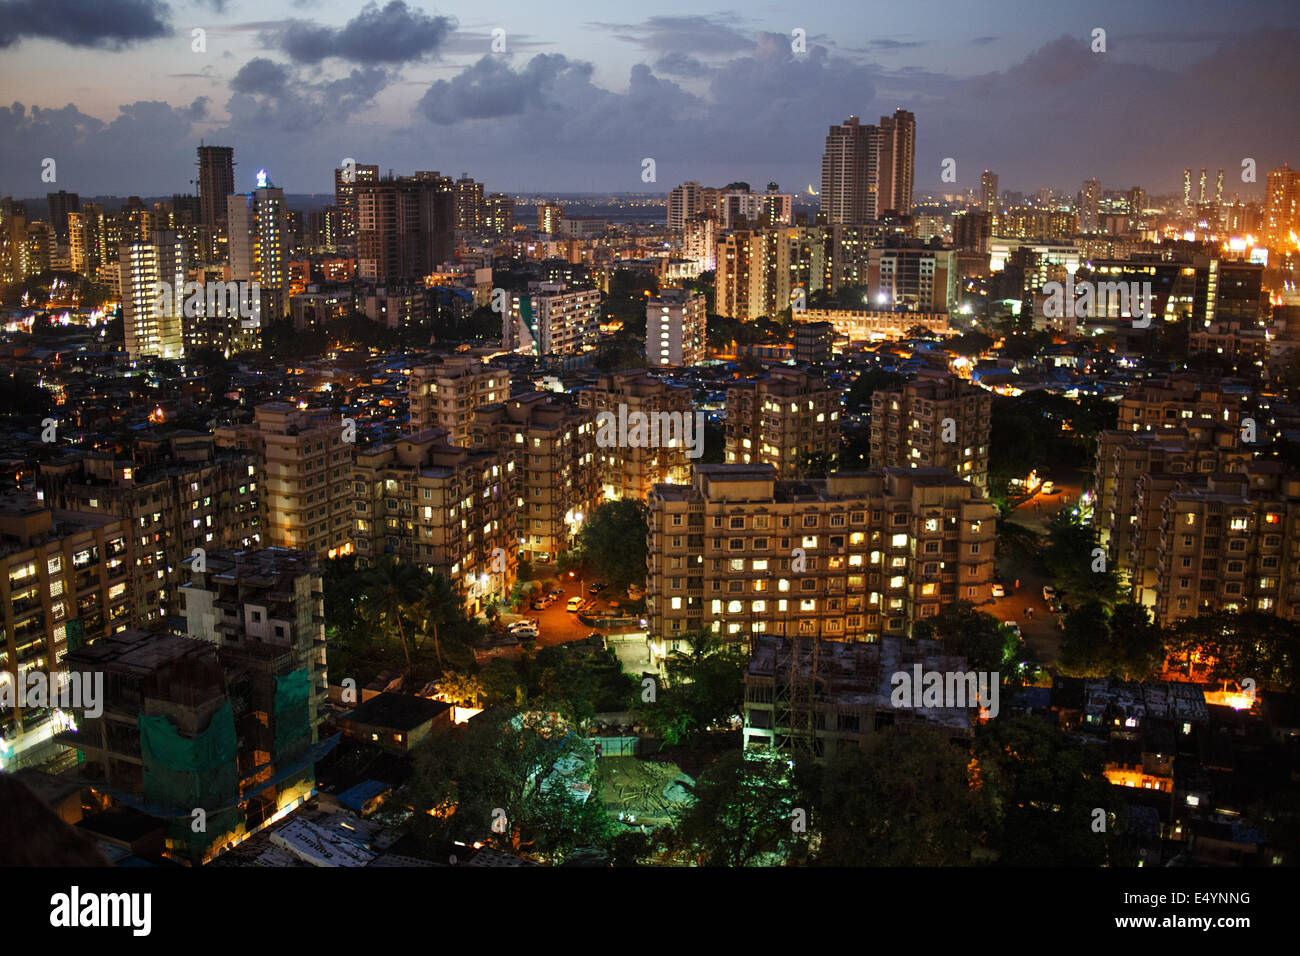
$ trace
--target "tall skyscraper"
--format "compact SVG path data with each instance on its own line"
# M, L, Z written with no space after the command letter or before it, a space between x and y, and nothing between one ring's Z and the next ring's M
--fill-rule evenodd
M335 180L336 206L339 211L339 221L341 233L340 240L342 244L350 244L355 242L357 229L356 204L356 188L358 183L373 183L379 180L379 167L375 165L356 165L350 169L335 168Z
M68 214L80 210L79 194L60 190L47 194L49 220L60 243L65 245L68 241Z
M1285 241L1292 232L1300 232L1300 171L1294 170L1284 163L1282 167L1268 171L1266 183L1266 200L1264 214L1264 232L1269 239L1276 241Z
M182 314L186 276L186 256L184 243L172 231L159 231L147 242L122 243L119 252L125 346L132 359L153 356L176 360L183 355Z
M913 204L916 123L914 113L897 108L892 117L882 117L875 134L877 159L876 174L878 187L876 193L877 217L888 209L902 215L911 215Z
M1081 233L1088 234L1098 232L1100 227L1100 185L1095 177L1083 183L1078 198L1079 229Z
M1191 198L1191 168L1187 166L1184 170L1183 185L1183 206L1185 214L1190 213L1192 207Z
M537 213L538 231L553 235L559 232L560 224L563 219L563 208L560 204L545 203L537 206Z
M981 189L980 210L995 218L999 210L998 199L998 189L999 179L997 174L986 169L981 176Z
M397 279L418 279L430 274L436 266L450 259L455 213L455 195L453 181L435 172L420 171L409 177L385 178L373 183L359 183L357 191L357 270L360 278L373 282Z
M455 230L457 234L477 232L484 227L485 210L483 185L464 174L455 182Z
M489 194L485 202L485 226L496 236L508 236L512 234L514 227L514 200L510 196L499 193Z
M873 146L873 127L863 126L858 116L850 116L843 124L830 127L826 140L822 163L820 205L827 225L842 224L861 224L876 218L877 208L875 153Z
M282 188L260 184L252 193L229 195L227 206L230 276L233 281L258 282L261 290L260 315L263 319L276 320L288 315L288 239L287 208ZM260 176L259 183L266 182Z
M702 204L702 188L699 182L692 181L681 184L670 191L668 199L667 214L667 228L674 232L683 230L687 221L700 213Z
M234 192L233 147L201 145L198 149L199 183L199 193L201 216L201 225L215 232L218 223L224 221L226 213L226 198Z

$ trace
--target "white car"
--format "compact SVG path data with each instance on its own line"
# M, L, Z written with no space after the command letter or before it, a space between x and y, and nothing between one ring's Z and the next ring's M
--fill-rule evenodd
M1018 638L1022 635L1017 621L1011 620L1009 621L1004 621L1003 625L1013 631Z
M1041 485L1040 492L1044 495L1051 495L1055 493L1055 489L1054 482L1050 481L1044 481Z
M580 596L574 596L569 598L566 607L567 611L572 612L576 612L581 609L584 603L584 599Z
M1053 604L1056 598L1056 592L1054 587L1050 585L1045 585L1042 590L1043 599L1049 606Z
M999 583L994 583L992 586L992 597L996 599L1000 599L1005 597L1005 589L1003 585Z

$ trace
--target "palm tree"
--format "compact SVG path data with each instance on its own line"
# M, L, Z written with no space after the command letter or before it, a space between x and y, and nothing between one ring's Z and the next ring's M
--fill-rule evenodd
M400 640L406 661L408 676L411 671L411 659L402 619L403 613L419 600L424 582L421 571L413 564L402 562L390 556L386 556L366 573L366 582L369 592L366 603L373 618L381 627L395 628Z
M439 574L430 574L424 582L418 601L418 612L422 631L433 635L435 653L440 672L442 667L438 628L440 624L448 623L460 608L460 603L445 577Z

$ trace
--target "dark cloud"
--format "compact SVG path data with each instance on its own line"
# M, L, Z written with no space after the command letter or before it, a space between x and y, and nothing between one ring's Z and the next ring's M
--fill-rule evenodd
M294 20L265 35L266 42L284 52L298 63L315 64L332 57L363 64L400 63L418 60L438 52L448 36L457 28L455 18L429 15L420 10L411 8L402 0L392 0L381 8L373 2L366 5L359 14L339 29L306 21Z
M654 62L654 70L663 75L696 78L708 75L710 71L709 67L699 59L680 52L676 51L665 54Z
M243 66L230 82L231 89L238 93L274 95L284 90L289 78L289 72L285 67L266 58L259 57L251 60Z
M77 47L120 49L136 42L171 35L172 31L167 21L169 8L159 0L0 0L0 49L12 46L26 38L50 40Z
M973 38L969 42L970 44L976 46L984 46L995 42L1000 38L995 36L982 36Z
M431 85L417 105L417 112L438 125L450 125L462 121L514 116L531 107L545 107L548 93L562 74L571 71L588 79L592 71L590 64L573 62L561 55L539 54L530 59L522 71L516 72L502 56L486 55L450 81L440 80Z
M924 45L921 41L902 41L886 38L868 40L866 46L869 49L884 50L891 50L908 49L920 47Z
M736 17L720 14L691 16L653 16L638 24L621 24L598 22L588 25L608 32L617 38L651 51L665 54L678 53L705 55L722 55L753 50L754 41L731 26Z

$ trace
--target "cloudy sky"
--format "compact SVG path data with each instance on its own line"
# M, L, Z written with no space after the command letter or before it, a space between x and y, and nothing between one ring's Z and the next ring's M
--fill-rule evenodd
M333 169L346 157L407 173L419 168L470 174L495 191L661 191L689 179L720 185L736 179L800 190L817 183L825 129L853 112L869 122L902 106L918 116L916 190L939 190L942 160L956 159L957 187L977 185L984 167L998 171L1003 189L1069 188L1094 175L1109 189L1141 184L1151 192L1180 190L1182 167L1225 167L1228 194L1259 195L1266 168L1300 161L1300 36L1292 0L1103 0L1068 4L1053 0L800 0L711 9L694 0L430 3L398 0L0 0L0 141L0 194L29 198L60 187L86 194L155 195L191 190L197 142L235 146L237 189L249 189L260 166L290 192L330 192ZM1239 172L1245 156L1258 161L1260 185L1242 185ZM44 158L56 159L57 184L40 181ZM656 159L656 183L641 182L644 157ZM1091 50L1097 28L1105 30L1105 53ZM806 52L792 51L794 31L802 31ZM493 52L494 31L503 31L505 52Z

